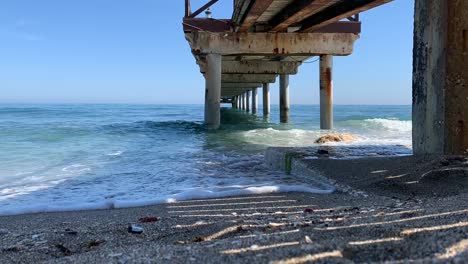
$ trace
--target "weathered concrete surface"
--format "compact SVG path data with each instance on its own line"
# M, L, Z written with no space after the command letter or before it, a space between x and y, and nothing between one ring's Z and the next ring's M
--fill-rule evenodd
M206 81L205 102L205 110L204 114L205 124L208 129L218 129L220 125L220 109L221 87L221 62L222 58L221 55L215 54L211 54L207 56L207 65L208 63L207 71L205 77Z
M359 38L359 35L348 33L235 33L225 32L221 33L201 32L193 32L185 34L194 55L214 53L224 55L240 55L244 54L255 55L316 55L320 54L341 55L350 55L353 51L354 42Z
M289 86L289 75L280 75L280 122L283 123L287 123L289 122L290 114L290 107Z
M333 68L333 56L327 55L321 55L320 58L320 128L328 130L333 129L333 84L332 80Z
M229 83L223 82L221 86L222 86L223 89L228 88L246 88L261 87L262 85L262 83Z
M414 44L413 79L413 147L416 154L436 153L457 154L468 153L468 56L468 1L460 0L449 1L443 0L416 0Z
M300 62L291 62L269 61L223 61L222 66L222 73L225 74L297 74L298 68L301 64ZM202 73L206 73L206 62L198 61L199 66Z
M252 88L244 88L240 89L222 89L221 93L221 97L224 98L230 98L234 96L238 95L245 92Z
M274 83L276 79L276 75L274 74L223 74L222 77L222 82L231 83Z

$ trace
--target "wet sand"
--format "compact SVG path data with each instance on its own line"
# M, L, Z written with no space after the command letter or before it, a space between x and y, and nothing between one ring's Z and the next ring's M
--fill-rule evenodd
M309 166L323 175L349 187L349 191L323 195L300 193L281 193L243 197L186 201L138 208L25 215L0 217L0 263L29 263L33 262L66 263L294 263L320 262L325 263L382 262L399 263L412 261L416 263L468 263L468 214L467 159L458 157L399 157L390 158L347 160L307 160ZM129 223L133 223L144 229L142 234L130 234L127 229ZM156 222L140 223L139 219L145 217L158 217Z

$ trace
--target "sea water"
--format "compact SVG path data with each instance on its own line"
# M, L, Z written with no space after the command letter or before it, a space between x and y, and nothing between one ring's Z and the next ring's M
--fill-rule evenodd
M0 215L73 210L115 208L146 205L187 199L276 192L299 191L318 193L330 193L334 188L309 179L272 170L264 165L264 150L273 146L316 146L314 141L326 132L319 130L319 106L291 105L291 123L279 124L278 106L272 106L271 118L265 118L260 114L254 115L227 107L222 109L222 125L219 131L207 131L203 125L203 105L0 105ZM361 139L352 143L331 143L330 145L352 146L351 151L346 152L347 157L368 155L369 151L383 155L406 155L411 153L411 106L340 106L335 108L335 131L358 135Z

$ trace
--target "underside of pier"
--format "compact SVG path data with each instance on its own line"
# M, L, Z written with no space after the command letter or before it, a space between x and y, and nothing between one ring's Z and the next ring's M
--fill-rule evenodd
M220 102L232 103L233 107L253 112L257 112L257 88L263 87L264 97L263 115L270 115L269 84L275 82L277 76L281 76L280 100L281 122L289 122L289 75L296 74L301 63L315 56L321 56L320 87L321 102L325 104L322 108L322 129L331 129L333 125L332 94L332 81L331 77L333 56L346 56L352 54L355 41L359 38L361 27L358 13L392 1L390 0L361 0L357 1L335 0L331 1L313 0L235 0L233 13L231 19L213 19L208 12L206 18L196 17L217 1L213 0L192 13L189 0L186 0L186 12L183 22L184 31L201 73L206 77L205 123L208 127L215 129L219 127L219 112ZM250 108L250 93L252 93L252 100Z
M197 63L206 80L205 109L205 122L208 128L217 129L220 125L220 102L231 103L233 107L253 112L257 111L257 89L263 87L263 115L270 115L270 83L274 83L278 76L280 81L280 122L289 122L289 75L297 74L299 66L305 61L316 56L320 57L320 81L319 85L321 129L333 129L333 56L346 56L351 54L361 31L360 13L392 1L391 0L235 0L231 19L212 19L209 10L205 19L197 17L218 0L212 0L196 11L191 11L190 0L186 0L185 16L183 20L184 33ZM468 42L468 2L463 0L416 0L413 93L413 142L415 154L444 153L453 154L468 153L468 97L466 84L468 76L467 58Z

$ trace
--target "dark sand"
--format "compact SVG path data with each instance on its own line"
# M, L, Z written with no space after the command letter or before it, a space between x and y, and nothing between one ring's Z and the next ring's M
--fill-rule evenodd
M467 158L401 157L390 158L347 160L307 160L309 166L341 184L349 185L355 191L322 195L299 193L275 194L180 202L146 207L96 211L70 212L0 217L0 263L29 263L33 262L74 263L304 263L312 262L337 263L387 262L392 263L468 263L468 165ZM132 234L127 231L127 223L134 223L144 228L143 234ZM159 217L159 222L139 223L139 218L148 216Z

